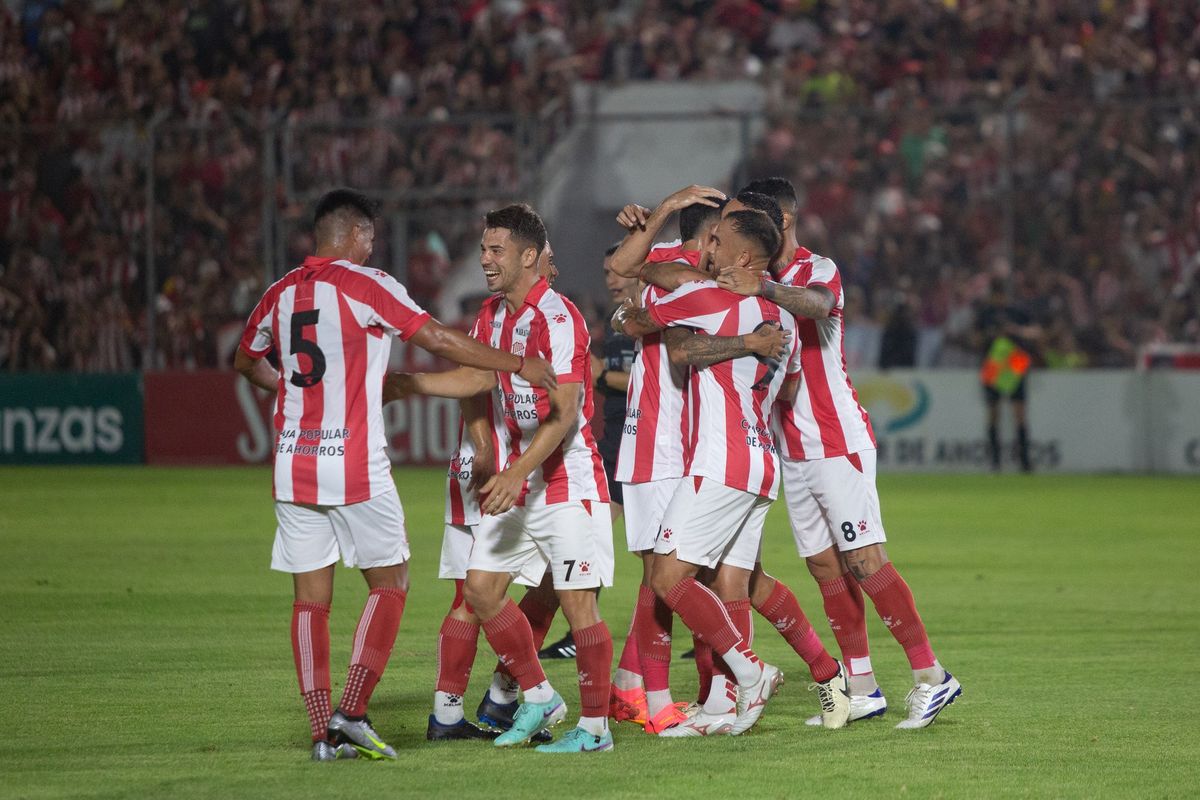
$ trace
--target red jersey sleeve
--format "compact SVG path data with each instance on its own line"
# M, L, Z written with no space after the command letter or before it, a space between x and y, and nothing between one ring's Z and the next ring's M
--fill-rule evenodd
M272 287L260 300L251 314L244 329L240 342L240 348L253 358L262 358L269 352L274 342L273 329L275 308L278 295Z

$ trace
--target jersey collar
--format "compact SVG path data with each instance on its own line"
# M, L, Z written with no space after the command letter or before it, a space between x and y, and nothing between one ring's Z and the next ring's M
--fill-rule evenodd
M529 306L536 306L541 299L550 289L549 284L545 278L539 277L537 281L530 289L525 298L524 305Z

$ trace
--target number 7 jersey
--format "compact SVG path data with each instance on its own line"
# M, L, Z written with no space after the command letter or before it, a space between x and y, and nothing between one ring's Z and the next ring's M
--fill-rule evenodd
M274 347L279 354L280 370L274 415L275 441L273 494L277 501L323 505L350 505L395 490L387 455L382 413L382 390L393 335L407 340L431 319L410 297L404 287L387 273L341 260L310 257L269 288L249 318L240 343L241 349L254 358L262 358Z

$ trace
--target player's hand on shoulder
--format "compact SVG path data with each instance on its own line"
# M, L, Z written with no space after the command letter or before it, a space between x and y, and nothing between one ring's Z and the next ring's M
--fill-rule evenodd
M527 356L521 369L517 374L533 386L537 386L553 392L558 386L556 374L551 364L543 358L532 356Z
M524 478L511 471L506 469L492 476L479 492L482 513L493 515L502 514L512 508L519 496L524 483Z
M397 400L403 400L417 393L414 376L406 373L393 372L386 375L383 385L382 399L384 404Z
M767 359L776 360L782 360L787 351L787 347L791 337L791 332L783 329L777 321L766 321L759 324L752 333L745 335L744 340L745 346L752 352Z
M761 293L763 279L757 274L746 269L738 267L726 267L720 271L716 279L718 286L734 293L745 296L755 296Z
M616 219L619 225L630 231L637 229L644 229L647 217L651 210L637 204L626 204L618 215Z

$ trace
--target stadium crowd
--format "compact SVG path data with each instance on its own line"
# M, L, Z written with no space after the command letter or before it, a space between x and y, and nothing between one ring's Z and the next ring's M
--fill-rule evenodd
M512 195L522 184L523 133L483 117L457 122L463 113L535 114L554 99L566 103L573 81L759 79L770 89L768 129L734 179L787 174L802 191L801 237L842 264L863 324L846 339L851 365L974 364L971 321L993 277L1006 280L1044 330L1041 355L1049 366L1129 366L1139 345L1162 341L1200 342L1200 99L1200 8L1186 0L1111 3L891 0L886 3L729 0L626 3L562 2L254 2L30 0L0 6L0 369L125 370L145 366L147 238L154 235L157 367L218 364L231 348L228 338L263 288L264 207L295 223L304 209L286 204L285 180L301 191L341 184L442 198L448 222L414 221L410 283L417 299L431 301L441 268L473 253L479 202ZM283 119L295 122L303 163L266 166L263 130ZM146 217L146 133L154 119L155 215ZM303 234L290 234L282 249L288 259L306 250ZM383 121L387 126L338 127L347 120Z

